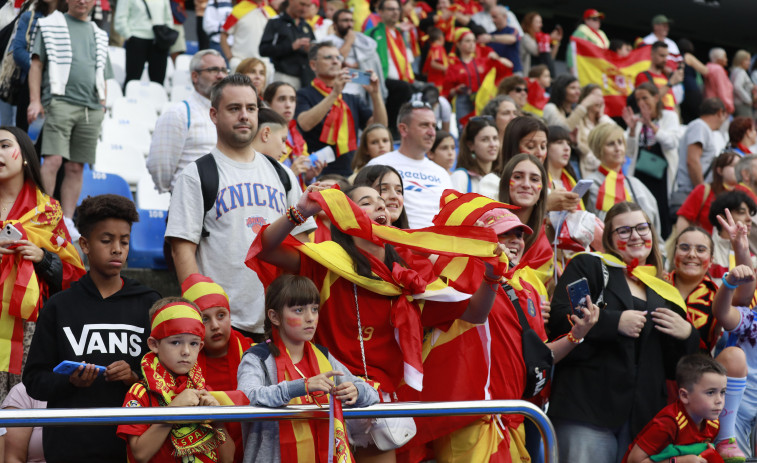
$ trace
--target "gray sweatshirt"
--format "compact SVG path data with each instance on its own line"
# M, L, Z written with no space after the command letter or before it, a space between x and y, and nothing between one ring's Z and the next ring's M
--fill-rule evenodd
M282 407L288 404L291 399L306 395L304 379L274 383L277 377L275 358L269 353L266 345L258 345L247 351L244 355L238 369L238 389L246 394L252 406L271 407ZM244 442L244 463L261 462L280 462L279 431L278 421L242 422ZM348 370L329 353L328 360L334 370L345 373L340 378L341 382L352 382L358 390L357 402L351 407L366 407L380 401L377 391L361 379L352 375ZM263 362L268 375L268 380L259 356L252 350L256 350L268 355Z

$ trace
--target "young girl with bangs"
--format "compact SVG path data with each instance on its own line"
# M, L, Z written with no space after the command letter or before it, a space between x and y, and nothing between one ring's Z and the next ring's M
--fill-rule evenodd
M238 388L246 394L252 406L280 407L290 404L328 404L328 400L339 400L348 406L366 407L379 401L378 395L375 389L353 375L323 347L311 342L318 326L320 297L318 290L308 278L295 275L283 275L271 283L266 292L265 305L266 314L265 327L266 343L256 345L245 354L239 367ZM245 443L244 462L312 461L326 463L329 449L329 430L327 421L281 421L248 422L243 423L243 432L246 436Z

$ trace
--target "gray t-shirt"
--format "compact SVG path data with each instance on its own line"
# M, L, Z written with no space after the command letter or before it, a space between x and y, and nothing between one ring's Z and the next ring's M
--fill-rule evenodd
M272 164L258 152L252 162L245 163L234 161L214 148L211 152L215 158L219 173L219 185L215 205L207 213L203 213L203 200L196 162L189 163L177 178L170 203L166 237L176 237L198 244L196 254L199 271L223 287L230 299L232 326L256 333L262 333L264 320L264 289L256 273L247 267L244 261L250 246L263 225L273 222L285 214L288 207L296 205L302 193L297 180L292 171L286 168L292 187L287 194ZM316 229L314 221L310 218L306 223L294 229L292 235ZM209 233L207 237L201 237L203 224Z
M92 26L89 21L81 21L65 13L66 22L69 32L73 56L69 76L67 81L64 95L56 95L55 99L60 99L74 105L88 107L92 109L102 109L98 95L95 81L96 59L97 52L95 36ZM43 106L49 104L52 98L49 82L49 72L47 64L47 56L42 33L37 33L32 49L32 55L38 55L43 64L42 88L41 101ZM105 69L105 79L113 78L113 74L108 57Z
M718 147L713 132L710 128L702 119L699 118L689 123L679 145L679 165L676 179L678 191L685 193L691 192L694 187L689 174L687 163L687 154L689 145L699 142L702 146L702 155L700 161L702 172L704 174L718 155ZM705 178L706 182L712 182L712 173L711 170Z

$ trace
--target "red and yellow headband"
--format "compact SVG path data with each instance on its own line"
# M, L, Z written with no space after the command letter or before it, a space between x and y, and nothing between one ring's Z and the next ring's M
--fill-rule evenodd
M203 311L213 307L224 307L230 311L229 298L221 286L208 277L198 273L194 273L187 277L181 285L182 293L182 297L195 303Z
M154 313L151 322L151 337L159 340L171 336L179 334L189 334L196 335L202 338L205 338L205 327L200 314L196 308L184 302L176 302L168 304Z

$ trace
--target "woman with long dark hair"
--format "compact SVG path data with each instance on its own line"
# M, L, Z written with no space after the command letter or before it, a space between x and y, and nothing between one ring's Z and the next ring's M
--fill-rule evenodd
M0 373L0 400L4 399L11 388L21 381L21 373L34 330L39 308L52 294L66 288L85 273L80 257L73 245L63 220L60 204L45 193L42 185L39 162L33 145L27 134L18 127L0 127L0 163L4 166L0 181L0 222L3 227L10 225L23 234L23 238L15 240L0 237L0 273L7 276L0 284L0 290L10 293L17 279L25 279L25 295L21 298L12 298L0 308L0 319L4 328L3 342L10 346L9 360Z
M479 183L483 177L493 171L494 166L498 158L500 147L497 128L492 117L488 116L477 116L469 120L462 133L460 140L460 146L456 169L451 176L453 187L462 193L479 192Z
M581 87L576 77L568 74L560 74L553 80L551 89L549 102L545 106L543 112L543 118L547 125L560 125L570 130L574 130L578 126L580 121L587 115L590 107L603 103L603 95L591 94L579 102L581 91Z

